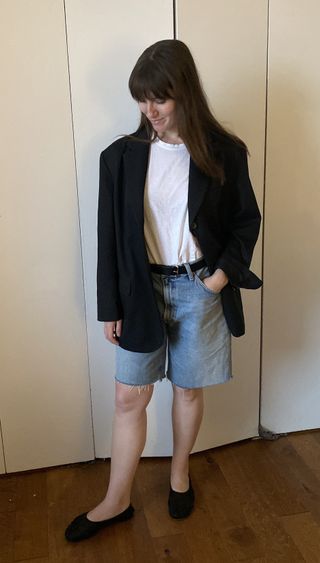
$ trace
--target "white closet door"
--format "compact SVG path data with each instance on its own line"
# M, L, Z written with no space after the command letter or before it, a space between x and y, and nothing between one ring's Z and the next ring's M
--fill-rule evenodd
M84 309L84 300L70 102L63 0L3 0L1 4L0 42L2 97L1 108L0 193L0 249L1 265L0 288L0 342L0 410L5 459L7 473L91 459L94 455L91 420Z
M107 2L103 0L66 0L67 28L72 90L72 98L75 132L76 157L84 265L90 365L90 373L93 407L93 416L96 457L110 457L111 435L114 398L114 347L105 340L103 333L103 323L97 322L96 299L96 221L98 186L99 153L119 135L134 131L140 119L136 105L131 98L127 85L130 73L138 57L146 47L157 40L173 37L173 16L171 0L148 0ZM161 383L156 391L149 409L149 432L145 453L152 455L163 454L169 451L170 431L170 384Z
M249 162L250 174L261 211L262 209L264 153L265 115L266 56L267 46L267 0L223 0L199 0L195 2L185 2L181 0L178 2L177 25L177 36L189 45L198 65L209 100L218 119L242 138L249 148L251 155ZM206 392L206 408L204 421L194 449L198 450L258 435L259 405L260 336L260 310L261 290L250 291L242 290L246 320L246 335L239 339L233 338L233 380L224 385L209 388ZM258 276L261 272L261 235L256 247L252 267Z
M266 201L265 252L262 376L262 424L275 432L285 432L320 427L320 362L319 345L320 323L320 263L319 259L320 159L320 82L319 63L320 41L319 31L320 7L318 0L309 0L304 3L298 0L270 0L270 45L269 68Z

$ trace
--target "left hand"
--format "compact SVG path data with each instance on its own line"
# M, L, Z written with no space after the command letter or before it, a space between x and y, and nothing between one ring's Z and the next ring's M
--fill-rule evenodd
M223 288L227 284L229 280L225 273L222 269L218 268L212 275L205 278L202 281L210 290L216 293L220 293Z

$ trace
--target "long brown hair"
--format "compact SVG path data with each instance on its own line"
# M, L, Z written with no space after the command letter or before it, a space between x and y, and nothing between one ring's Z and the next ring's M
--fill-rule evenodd
M196 65L189 49L182 41L175 39L169 39L156 42L145 50L139 58L129 78L129 87L132 97L137 101L143 101L147 99L166 99L170 98L176 100L176 111L178 131L179 135L183 140L195 164L207 175L224 181L224 172L222 164L218 157L219 147L224 142L235 143L247 150L246 145L236 136L227 130L216 120L211 111L197 71ZM152 125L145 115L141 113L141 119L139 130L145 128L150 143L157 138L157 134ZM212 135L214 135L217 151L212 151Z

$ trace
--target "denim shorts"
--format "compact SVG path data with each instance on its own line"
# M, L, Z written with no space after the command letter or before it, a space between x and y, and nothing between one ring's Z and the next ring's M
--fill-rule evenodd
M166 378L173 384L183 388L199 388L226 382L232 377L231 368L231 335L222 310L221 295L210 290L203 282L203 278L211 274L206 266L192 273L190 266L186 264L188 273L176 275L165 275L152 272L153 285L165 333L165 340L162 346L153 352L144 353L128 351L117 345L116 350L116 367L115 380L133 386L145 386Z

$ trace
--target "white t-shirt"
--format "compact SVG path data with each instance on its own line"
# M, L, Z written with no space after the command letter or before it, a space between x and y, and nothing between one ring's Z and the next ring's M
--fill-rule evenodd
M203 256L195 238L189 230L188 203L188 192L190 156L185 144L169 144L158 139L151 144L148 169L144 194L144 232L149 262L166 265L175 265L196 260Z

